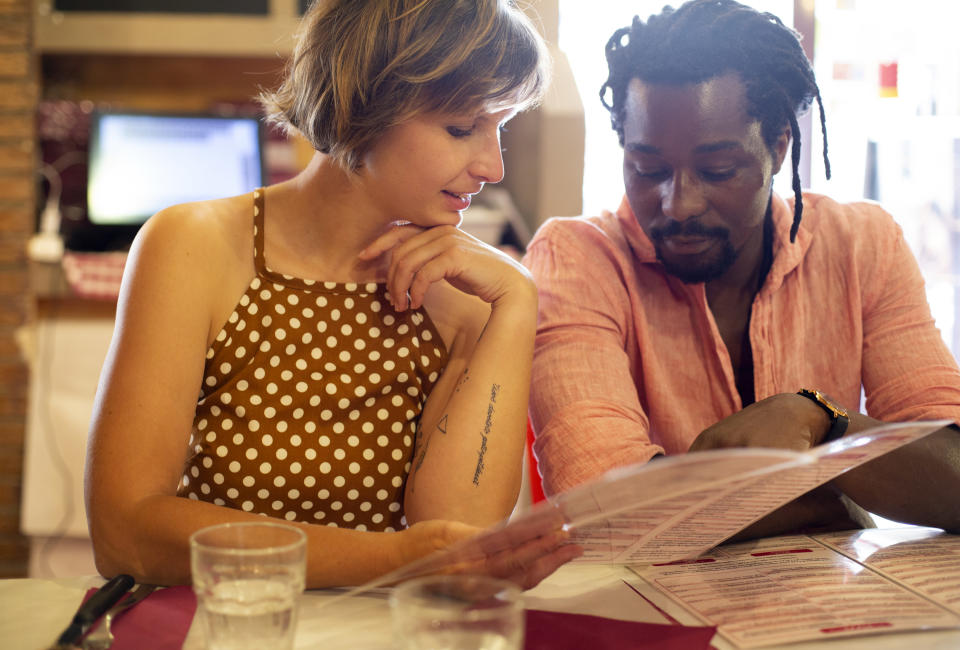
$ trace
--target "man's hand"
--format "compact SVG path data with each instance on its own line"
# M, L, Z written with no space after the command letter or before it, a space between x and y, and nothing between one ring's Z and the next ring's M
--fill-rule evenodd
M705 429L692 444L689 451L737 447L783 448L798 451L804 451L819 444L831 424L826 412L810 400L794 393L784 393L769 397L753 404Z

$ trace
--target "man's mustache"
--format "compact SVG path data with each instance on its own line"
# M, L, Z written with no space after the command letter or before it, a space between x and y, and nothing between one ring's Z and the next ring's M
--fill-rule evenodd
M691 219L682 222L671 220L666 226L656 227L651 230L651 238L655 240L661 240L666 237L683 236L695 236L725 238L729 235L727 229L720 227L708 227L696 220Z

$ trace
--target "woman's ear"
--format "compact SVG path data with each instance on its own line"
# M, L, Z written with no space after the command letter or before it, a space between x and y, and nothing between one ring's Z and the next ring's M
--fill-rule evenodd
M772 149L773 158L772 173L771 175L775 175L779 172L786 157L787 152L789 148L791 139L791 129L788 124L783 130L775 142Z

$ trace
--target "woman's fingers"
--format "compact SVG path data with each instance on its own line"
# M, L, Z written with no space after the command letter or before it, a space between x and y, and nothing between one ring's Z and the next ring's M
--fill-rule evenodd
M414 236L428 229L411 224L394 224L385 232L379 236L359 254L360 259L367 260L372 260Z

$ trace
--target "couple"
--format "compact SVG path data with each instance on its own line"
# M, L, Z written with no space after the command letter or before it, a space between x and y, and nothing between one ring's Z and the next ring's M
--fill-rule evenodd
M820 93L795 34L776 19L728 0L695 0L615 32L606 47L610 76L601 93L624 150L625 200L615 214L548 221L533 239L523 266L457 228L473 194L503 178L500 129L518 112L539 102L549 77L544 44L526 17L506 0L320 0L306 13L282 87L261 97L271 119L305 136L317 152L296 178L243 196L168 208L147 221L131 250L118 307L116 333L101 376L88 450L86 499L97 564L102 574L130 573L142 582L173 584L189 582L188 537L202 526L266 516L301 527L308 535L308 588L363 583L508 517L518 496L528 404L537 433L536 449L548 494L562 491L618 466L698 449L734 446L805 448L883 420L960 418L960 375L930 317L917 267L892 219L875 205L843 205L795 190L791 203L772 194L772 179L790 152L795 180L800 144L796 118ZM853 526L864 508L889 518L957 530L960 514L953 495L960 486L960 436L950 427L850 473L777 511L746 532L761 535L821 525ZM559 531L468 567L531 586L580 552ZM861 387L866 391L869 416L857 412ZM817 388L831 397L796 393Z

